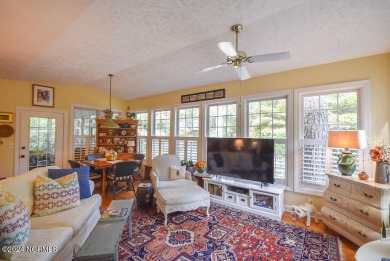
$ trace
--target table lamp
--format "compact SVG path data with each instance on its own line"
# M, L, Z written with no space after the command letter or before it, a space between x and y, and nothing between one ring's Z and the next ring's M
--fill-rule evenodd
M338 156L339 158L338 163L337 161L339 171L343 174L341 175L351 176L355 172L356 168L356 156L351 153L350 149L363 149L367 147L366 141L365 130L344 130L342 131L328 131L328 147L337 148L344 148L344 151Z

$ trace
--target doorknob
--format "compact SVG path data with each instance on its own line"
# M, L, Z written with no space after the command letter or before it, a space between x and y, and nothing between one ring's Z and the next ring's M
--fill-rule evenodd
M20 158L25 158L25 155L21 155Z

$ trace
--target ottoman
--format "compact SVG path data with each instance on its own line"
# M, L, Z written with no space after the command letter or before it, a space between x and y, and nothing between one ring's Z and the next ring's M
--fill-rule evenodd
M181 188L161 189L156 191L155 195L157 207L157 212L161 211L165 217L165 227L167 224L167 214L178 211L187 211L196 209L199 207L207 207L206 213L209 217L210 197L209 192L194 184L192 185Z

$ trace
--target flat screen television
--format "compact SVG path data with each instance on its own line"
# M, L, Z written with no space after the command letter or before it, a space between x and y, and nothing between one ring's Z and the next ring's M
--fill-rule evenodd
M208 173L213 174L254 181L264 183L274 183L274 139L238 138L207 138L207 169Z

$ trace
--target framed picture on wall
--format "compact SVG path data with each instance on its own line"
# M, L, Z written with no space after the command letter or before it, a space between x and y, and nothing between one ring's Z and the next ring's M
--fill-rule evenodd
M54 107L54 87L45 86L33 84L33 95L32 104L35 106Z
M13 121L13 113L9 112L0 112L0 123L12 123Z

